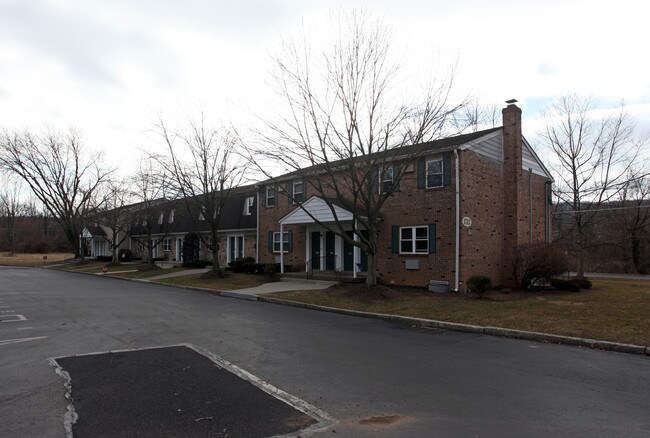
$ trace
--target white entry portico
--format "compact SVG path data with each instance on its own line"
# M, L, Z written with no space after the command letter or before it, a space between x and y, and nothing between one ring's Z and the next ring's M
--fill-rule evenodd
M326 201L319 197L313 196L280 220L280 235L284 236L284 225L302 225L306 226L305 271L347 271L352 273L355 279L359 270L363 270L362 266L365 259L359 247L345 241L343 237L327 229L324 225L334 225L332 229L339 230L335 223L344 224L344 229L347 235L354 240L358 242L358 235L352 232L354 218L352 213L343 207L332 202L330 207ZM280 251L280 262L281 272L284 273L284 254Z

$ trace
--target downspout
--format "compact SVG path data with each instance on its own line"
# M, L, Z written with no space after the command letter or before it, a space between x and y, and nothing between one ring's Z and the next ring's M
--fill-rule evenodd
M552 204L551 193L552 181L548 181L545 183L546 187L546 191L545 195L546 199L545 203L546 217L546 242L551 242L551 222L550 224L551 216L551 202Z
M457 293L459 289L460 279L460 271L459 273L460 265L460 180L459 157L458 150L454 148L455 166L455 180L456 202L456 208L455 229L456 233L455 238L455 285L454 289Z
M260 235L260 195L259 197L260 189L258 185L256 188L256 240L255 245L256 259L256 263L259 263L259 257Z
M533 241L533 218L532 214L533 210L532 203L533 199L532 192L532 168L529 168L529 242L532 243Z

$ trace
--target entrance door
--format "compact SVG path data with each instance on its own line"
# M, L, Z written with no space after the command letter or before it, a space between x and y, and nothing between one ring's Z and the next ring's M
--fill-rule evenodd
M325 245L326 258L325 261L325 270L334 270L336 265L335 242L335 233L328 231L326 232Z
M321 233L317 231L315 232L311 232L311 264L312 270L321 270L320 256Z
M344 252L343 259L344 257L343 267L344 271L352 272L354 268L354 246L346 241L344 241L344 245L343 252ZM351 238L353 238L353 231L346 231L346 235Z

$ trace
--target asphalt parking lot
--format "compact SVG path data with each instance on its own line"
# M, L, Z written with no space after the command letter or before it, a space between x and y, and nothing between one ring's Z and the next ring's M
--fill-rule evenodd
M60 373L70 382L72 406L77 419L72 427L74 437L123 436L154 437L255 437L288 436L304 429L309 431L327 428L329 420L320 417L315 409L302 402L298 402L281 391L268 385L216 358L204 355L191 346L174 346L159 348L101 353L52 359L53 363L60 368Z

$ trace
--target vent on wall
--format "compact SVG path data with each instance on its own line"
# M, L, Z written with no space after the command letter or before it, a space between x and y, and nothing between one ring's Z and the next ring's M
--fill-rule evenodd
M419 270L420 266L419 268L420 261L417 259L406 259L405 262L405 268L408 270Z

